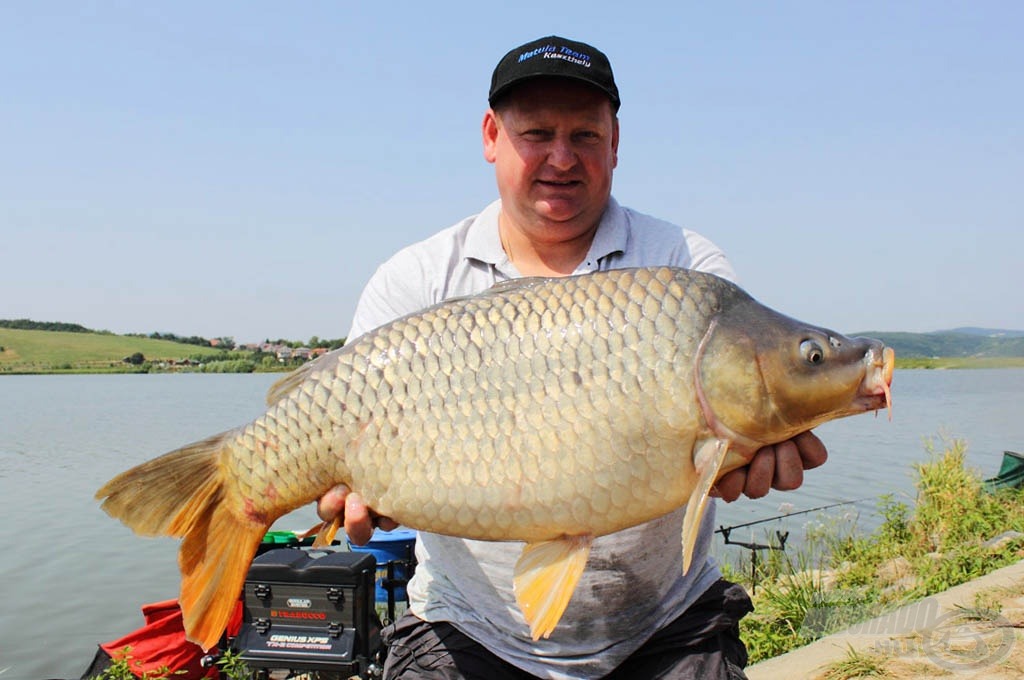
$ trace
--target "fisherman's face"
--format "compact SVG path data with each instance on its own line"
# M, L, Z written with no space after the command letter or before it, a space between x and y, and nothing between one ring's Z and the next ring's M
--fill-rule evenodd
M565 79L536 78L518 86L499 103L498 111L488 110L483 123L484 154L487 161L494 164L503 213L520 229L529 231L531 238L558 242L578 237L595 229L609 200L613 170L617 165L618 122L609 99L595 87Z

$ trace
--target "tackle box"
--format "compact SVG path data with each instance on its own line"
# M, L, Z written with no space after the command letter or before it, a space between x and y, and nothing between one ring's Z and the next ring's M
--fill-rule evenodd
M361 675L375 662L380 648L380 622L374 607L376 562L372 554L334 550L306 550L298 548L279 548L257 555L249 568L243 591L243 620L241 629L231 645L252 670L318 670Z

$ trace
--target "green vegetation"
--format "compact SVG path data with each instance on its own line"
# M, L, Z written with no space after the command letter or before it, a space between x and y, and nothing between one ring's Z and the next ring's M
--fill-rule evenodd
M926 333L882 332L869 332L857 334L875 338L894 348L898 358L928 358L943 357L966 358L1024 358L1024 337L1013 331L985 333L979 332L948 332Z
M855 678L874 677L883 677L887 675L884 665L884 660L874 654L859 652L849 646L846 657L830 665L823 676L823 680L850 680Z
M905 369L967 369L990 368L1024 368L1024 357L917 357L901 358L897 353L896 368Z
M223 373L285 371L303 364L306 358L280 359L276 353L263 353L251 347L238 348L231 337L206 338L162 333L116 335L108 331L97 331L72 323L35 321L27 319L0 320L0 374L77 373L141 373L182 370ZM881 340L895 349L897 369L987 368L1024 367L1024 331L987 331L983 329L961 329L943 333L862 333ZM324 339L314 336L307 342L280 339L263 343L277 348L334 350L344 345L344 339Z
M134 659L131 653L131 646L126 646L115 655L111 657L111 665L95 676L90 680L171 680L173 676L187 674L186 670L172 671L166 666L161 667L151 671L144 671L139 674L135 674L143 665L142 661Z
M210 341L196 336L183 337L168 333L116 335L106 331L93 331L79 325L54 322L38 322L23 319L19 320L0 320L0 374L105 373L143 373L173 371L222 373L275 372L292 370L308 360L309 352L335 349L344 345L344 339L321 339L314 336L308 343L281 340L271 343L272 349L265 353L253 347L244 349L236 348L233 338L223 337ZM280 348L302 349L305 354L286 357L277 353Z
M741 621L741 634L749 650L751 663L778 655L854 624L1024 559L1024 490L1004 490L994 494L982 492L980 475L964 467L965 444L955 440L941 454L931 450L931 461L915 466L917 497L914 508L885 496L880 501L881 526L868 536L842 521L825 524L809 534L805 546L795 554L772 552L756 574L755 611ZM728 570L727 578L741 581L749 577L749 569ZM1007 532L1003 540L992 540Z
M82 332L31 330L0 328L0 344L6 349L0 355L0 373L140 372L147 372L154 362L197 360L223 357L226 351L214 348L186 345L164 340Z
M131 646L126 646L111 658L111 664L99 674L94 676L89 680L173 680L175 676L187 674L187 670L171 671L166 665L151 671L145 671L140 674L135 673L144 665L142 661L134 659L131 653ZM252 673L246 664L240 658L238 653L232 650L226 650L216 662L221 675L226 680L250 680Z
M22 319L8 320L0 319L0 328L27 330L39 330L69 332L91 333L98 332L108 334L108 331L94 331L84 327L79 324L58 322L40 322L27 319Z
M226 680L247 680L252 677L252 672L244 661L240 657L239 653L228 648L221 656L216 663L221 674Z

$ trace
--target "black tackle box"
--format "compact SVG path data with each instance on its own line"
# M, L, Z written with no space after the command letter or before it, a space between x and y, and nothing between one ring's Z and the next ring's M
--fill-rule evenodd
M315 670L362 675L376 662L380 647L380 622L374 607L376 562L373 555L339 550L307 550L296 548L280 548L256 556L249 569L243 590L243 622L238 635L231 645L252 670Z

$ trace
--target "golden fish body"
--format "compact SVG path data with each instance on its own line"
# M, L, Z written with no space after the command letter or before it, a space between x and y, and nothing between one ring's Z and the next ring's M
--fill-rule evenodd
M376 329L290 375L271 390L269 410L249 424L158 458L120 475L98 492L105 509L140 533L181 535L182 605L189 637L209 648L220 635L260 539L277 518L343 482L359 492L370 507L408 527L474 539L524 541L528 544L515 574L516 596L536 638L553 630L584 567L592 538L635 525L687 505L683 541L687 568L709 490L721 473L745 464L759 447L783 440L831 419L887 405L893 353L876 341L850 338L797 322L760 305L735 285L711 275L669 267L612 271L574 277L509 281L479 295L450 300Z

